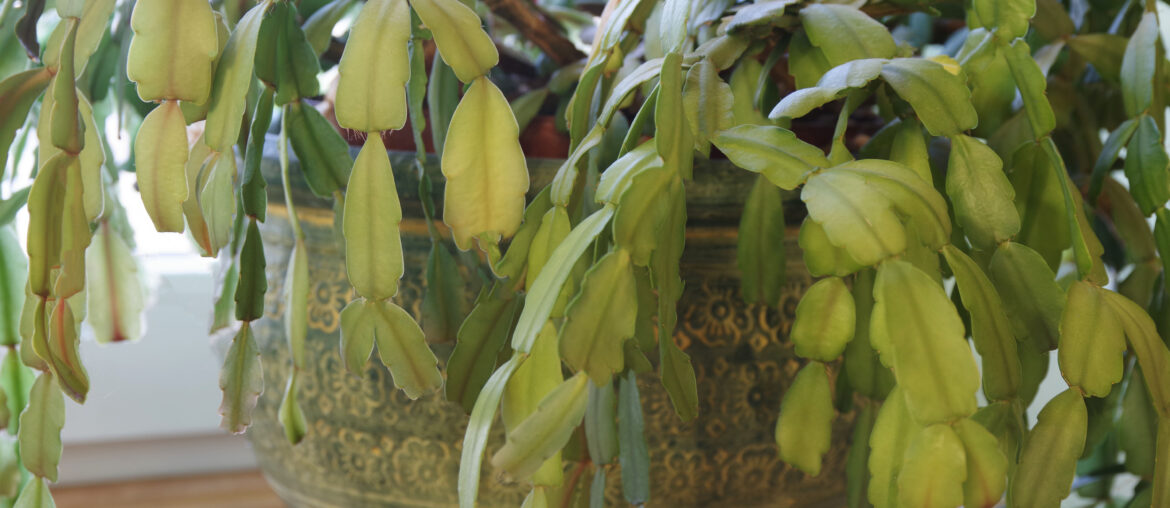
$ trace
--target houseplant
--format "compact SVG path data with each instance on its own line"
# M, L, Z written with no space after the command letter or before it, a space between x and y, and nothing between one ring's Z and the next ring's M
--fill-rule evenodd
M825 429L839 411L856 414L847 467L851 506L992 506L1006 493L1010 506L1053 506L1068 495L1075 473L1090 480L1078 494L1111 502L1110 482L1120 470L1139 475L1134 505L1170 506L1170 353L1162 337L1169 300L1161 276L1170 244L1165 136L1167 16L1163 3L978 0L969 5L878 2L854 6L790 2L613 2L606 5L564 116L573 148L547 188L524 209L528 180L512 109L487 75L499 56L474 11L453 0L371 1L362 7L340 58L336 111L341 127L371 133L399 128L423 112L422 40L430 38L465 89L458 106L433 101L428 110L447 131L441 152L446 195L441 216L459 249L479 253L480 275L525 297L506 352L471 358L481 372L464 441L458 489L461 505L474 505L491 426L502 411L508 439L489 458L494 469L532 487L528 504L548 504L567 443L585 465L607 470L620 461L626 498L641 503L647 468L638 444L630 366L652 356L678 414L691 418L700 406L688 357L668 337L676 325L686 205L695 159L718 151L759 178L745 200L739 243L744 297L776 303L784 232L780 190L798 190L808 213L798 235L809 272L820 278L797 307L791 338L796 353L808 360L784 396L775 432L780 458L815 476L831 439ZM262 386L251 322L263 316L266 264L258 225L268 210L259 161L274 108L313 193L337 200L349 279L359 296L340 313L342 359L352 369L376 349L408 397L439 389L444 379L419 327L391 298L403 271L394 180L381 136L369 136L355 161L331 125L306 102L318 94L319 57L350 2L304 2L305 22L289 2L225 2L217 12L201 0L57 1L60 22L44 41L36 33L45 2L29 2L13 30L35 63L0 82L0 140L19 156L33 133L39 141L34 184L4 197L2 223L28 202L27 267L14 236L4 228L3 288L4 392L21 462L8 459L6 491L23 506L51 505L45 480L55 480L64 393L81 402L89 385L77 356L79 322L87 313L101 342L134 338L136 275L117 201L104 190L118 174L103 170L102 114L140 109L134 165L145 205L159 231L190 231L199 248L231 259L218 312L242 322L227 354L223 378L225 427L242 431ZM297 397L308 282L305 246L290 205L295 242L283 290L292 359L280 420L292 442L306 433ZM827 154L782 126L815 110L837 113L836 128ZM1045 405L1036 423L1024 416L1054 348L1069 389ZM875 110L887 125L854 154L844 142L849 118ZM125 73L154 108L120 97ZM206 117L202 139L189 148L186 123ZM97 107L112 89L117 108ZM969 335L979 355L981 370L965 341ZM1124 180L1114 174L1124 148ZM1 27L15 4L0 7ZM21 467L34 477L21 487ZM639 276L653 289L639 294Z

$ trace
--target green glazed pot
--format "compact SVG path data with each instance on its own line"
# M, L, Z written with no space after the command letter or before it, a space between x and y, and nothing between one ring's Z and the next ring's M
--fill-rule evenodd
M742 303L735 254L738 217L755 177L722 161L696 161L694 181L687 184L689 218L682 269L686 289L678 306L679 322L674 340L692 359L698 381L700 416L692 422L681 423L654 373L639 377L651 463L651 507L759 506L843 506L846 447L837 444L826 456L822 473L814 479L779 460L773 434L782 394L801 366L786 338L799 297L811 283L794 240L788 242L788 279L779 308ZM266 317L253 325L263 360L265 388L248 434L265 474L278 495L295 507L444 507L457 505L456 481L467 414L436 392L411 401L395 388L387 370L373 357L361 378L345 372L339 354L339 312L355 296L348 281L331 203L311 196L293 162L293 193L309 250L311 289L308 312L307 367L301 378L300 401L307 420L308 436L296 447L287 442L276 416L291 365L282 325L284 310L280 296L293 239L280 186L275 139L268 139L263 172L269 182L268 220L261 226L266 253L269 287ZM396 302L418 318L425 284L424 270L430 246L420 204L412 153L390 153L404 212L402 236L406 270ZM528 488L504 483L485 464L479 495L480 507L518 507ZM528 162L535 190L549 181L561 161L534 159ZM607 506L627 506L620 493L620 472L616 465L608 473ZM833 443L845 443L851 417L843 414L835 423ZM441 211L442 180L435 160L431 163L434 197ZM503 442L502 424L495 424L488 456ZM432 344L442 363L454 345Z

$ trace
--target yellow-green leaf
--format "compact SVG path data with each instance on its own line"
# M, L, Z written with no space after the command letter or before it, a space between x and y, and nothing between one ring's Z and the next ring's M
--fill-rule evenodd
M884 324L893 354L893 368L898 383L905 391L907 405L915 420L925 425L950 422L971 415L976 409L975 393L979 387L979 374L965 336L965 329L957 312L943 289L927 274L905 261L895 260L884 263L879 267L874 289L876 304L874 315L884 314ZM874 345L884 356L888 353L875 341ZM871 321L871 328L880 326Z
M831 362L842 354L847 344L853 337L855 325L855 310L852 296L842 279L835 277L829 277L819 281L809 288L798 304L790 333L790 338L794 344L796 354L802 357L823 362Z
M868 58L889 58L894 56L897 50L894 39L886 28L878 21L856 8L847 5L829 4L811 4L800 10L801 21L810 41L823 51L831 65L835 66L853 60Z
M949 136L975 127L978 122L978 116L970 101L971 93L961 72L956 74L940 63L923 58L897 58L881 66L881 76L900 97L910 103L922 123L931 134L937 136Z
M1103 294L1106 290L1082 281L1074 281L1068 292L1068 298L1060 325L1060 344L1058 350L1058 357L1062 374L1070 386L1079 387L1088 395L1102 397L1108 395L1113 385L1121 380L1124 370L1124 355L1126 346L1122 324Z
M802 251L805 264L810 274L814 276L844 276L857 271L863 266L855 261L845 249L833 245L825 232L824 227L810 218L806 217L799 231L798 241Z
M350 176L343 217L343 227L346 245L346 272L358 294L372 300L382 300L395 296L403 270L402 246L398 227L402 214L390 161L380 135L370 135L367 139L360 152Z
M991 400L1009 400L1018 393L1021 383L1021 366L1017 350L1017 341L1000 296L983 270L969 257L956 247L948 245L942 251L954 276L964 308L970 313L972 341L982 360L984 394Z
M983 426L970 419L959 420L954 429L963 444L966 461L966 479L963 485L963 506L970 508L992 508L1000 501L1006 489L1009 462L1000 447L997 438Z
M437 367L437 360L426 343L422 330L406 311L389 301L373 301L359 298L346 306L342 313L342 349L347 367L354 372L360 372L375 342L378 346L379 357L390 371L396 386L403 390L407 397L414 399L441 386L442 377Z
M1013 204L1015 195L1014 190L1003 171L1002 162L993 150L981 141L965 135L952 136L951 150L946 179L946 191L954 205L956 218L973 245L978 248L988 250L1016 235L1020 229L1020 218Z
M963 484L967 477L967 463L963 443L950 425L934 424L920 430L910 440L897 482L901 506L919 508L953 508L961 505L964 499Z
M803 183L809 172L815 169L828 166L829 162L822 150L799 139L790 130L768 125L741 125L720 132L710 141L735 164L744 169L762 174L773 184L787 190L791 190Z
M1003 48L1003 53L1006 58L1010 71L1020 91L1025 111L1034 137L1038 139L1049 133L1055 128L1056 122L1054 113L1046 95L1046 78L1033 57L1027 43L1022 39L1018 39L1009 46Z
M253 69L258 35L268 3L260 3L247 12L235 27L215 67L215 74L208 104L208 109L205 127L205 142L214 151L224 153L229 152L238 139L246 106L247 93L254 79ZM219 51L212 26L212 56Z
M604 256L586 273L580 293L570 303L560 337L560 352L566 363L575 370L586 372L596 385L603 385L624 368L623 342L634 336L638 308L635 281L629 253L623 249L617 249Z
M1108 301L1121 321L1124 328L1126 337L1142 369L1152 404L1162 418L1170 418L1170 351L1162 340L1153 321L1145 310L1120 294L1109 291L1102 293Z
M732 106L734 99L729 85L720 78L714 65L707 59L702 59L687 72L682 97L683 111L691 128L692 134L700 150L705 154L709 149L709 143L716 133L734 125Z
M62 449L60 432L64 425L65 411L64 399L53 375L49 372L42 372L34 383L30 392L28 406L20 416L20 430L18 435L22 462L28 471L42 478L56 482L58 475L58 466Z
M453 115L444 146L441 164L446 181L443 220L452 230L457 245L463 250L469 249L473 238L488 238L494 241L511 236L520 226L529 179L526 162L518 140L518 127L506 98L491 81L484 77L473 81ZM441 0L454 2L461 7L456 0Z
M32 185L28 198L29 223L26 246L29 261L28 268L28 282L31 293L43 297L49 296L52 286L54 268L61 266L62 236L62 223L65 219L65 204L68 194L68 176L71 166L77 165L77 159L66 154L60 153L42 164Z
M285 432L286 438L293 445L300 443L308 432L308 426L303 412L297 399L298 385L298 370L293 369L290 375L288 384L280 406L278 410L278 419Z
M143 0L136 3L131 18L131 26L134 32L127 58L127 76L138 85L138 92L143 101L174 99L199 103L206 101L211 91L213 66L218 53L218 40L214 15L209 3L203 0Z
M405 85L410 75L407 43L410 38L410 9L406 0L371 0L364 5L351 30L340 62L336 109L337 122L343 127L368 132L399 129L405 124L407 110Z
M582 372L565 381L541 400L535 412L508 433L506 444L492 458L492 465L515 479L525 479L537 471L546 460L563 448L582 419L587 405L588 377Z
M531 354L517 369L507 384L501 404L501 417L508 431L513 431L538 409L540 402L564 381L558 349L557 328L550 323L545 325L533 346ZM548 458L531 477L532 483L538 485L559 485L563 482L562 463L559 451Z
M921 429L909 413L901 387L895 386L886 399L878 413L869 441L870 451L868 466L871 477L868 487L868 500L877 508L898 508L898 485L897 480L903 467L903 459L912 437Z
M145 207L157 230L161 232L182 232L184 228L182 204L188 197L186 166L189 153L185 122L177 101L166 101L154 109L145 117L136 137L134 146L138 186Z
M1036 4L1034 0L988 0L972 3L975 26L994 29L997 38L1006 42L1010 42L1018 37L1022 37L1027 33L1030 20L1036 11Z
M1037 423L1028 435L1011 481L1008 499L1011 506L1043 508L1056 508L1069 494L1075 474L1077 461L1083 450L1088 417L1083 397L1074 389L1070 388L1047 403L1039 414Z
M437 48L444 62L452 68L459 80L466 83L486 74L500 60L494 43L481 26L481 19L472 9L458 0L411 0L411 6L432 34Z
M45 478L34 478L27 482L21 491L19 496L15 501L14 508L56 508Z
M308 252L304 240L298 238L290 254L287 271L283 288L283 300L285 304L285 311L284 328L294 368L299 370L307 367L305 355L305 341L308 323L308 301L310 288Z
M818 362L811 362L802 368L784 395L774 436L779 447L780 458L812 476L819 476L822 466L822 457L830 449L832 422L834 415L831 388L826 366Z
M53 96L52 106L48 112L52 120L50 136L53 146L75 155L83 149L85 138L84 127L79 110L79 98L75 83L76 76L73 58L77 32L78 19L67 18L64 22L68 32L62 43L61 54L64 61L59 67L48 92Z
M1005 304L1005 310L1017 325L1020 337L1033 341L1045 350L1055 348L1059 341L1059 324L1065 300L1062 290L1057 284L1053 273L1039 254L1026 246L1015 243L1005 243L999 247L991 258L989 274Z

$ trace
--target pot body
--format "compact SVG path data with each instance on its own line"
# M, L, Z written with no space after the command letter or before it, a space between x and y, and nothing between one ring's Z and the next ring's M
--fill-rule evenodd
M801 366L786 338L798 300L810 283L794 240L788 243L788 279L779 308L744 304L739 294L739 277L735 259L737 217L754 177L725 163L696 161L695 181L688 183L689 220L682 272L686 288L678 307L679 322L674 339L691 357L698 381L700 416L692 422L681 423L654 373L639 377L651 465L651 507L747 506L790 507L838 506L843 504L846 448L838 444L827 454L822 474L814 479L779 460L773 437L781 396ZM296 447L287 442L276 416L291 365L282 323L284 311L280 295L293 239L278 181L270 181L269 219L261 228L268 262L269 296L265 317L253 326L263 359L265 388L248 434L265 474L278 494L294 507L433 507L457 505L457 471L467 416L460 407L434 392L411 402L393 384L390 375L374 356L361 377L345 372L339 354L339 312L355 296L346 278L341 239L328 204L309 195L303 183L294 178L293 192L309 250L311 290L308 313L307 370L301 377L300 401L308 423L308 436ZM406 271L396 301L418 318L425 286L425 265L430 245L417 197L418 180L409 154L391 154L404 209L402 232ZM486 507L519 507L527 488L503 483L484 461L478 505ZM529 160L535 189L547 182L560 161ZM620 491L620 472L615 464L607 478L609 506L626 506ZM845 443L850 417L844 414L835 422L834 443ZM488 455L503 443L503 427L496 421ZM449 355L452 344L432 344L441 362ZM277 173L274 157L266 157L265 175ZM435 175L435 197L441 199L441 177Z

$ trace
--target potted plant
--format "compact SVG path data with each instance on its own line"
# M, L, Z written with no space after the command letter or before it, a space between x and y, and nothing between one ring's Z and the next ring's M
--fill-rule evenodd
M33 65L0 81L0 145L13 155L13 174L33 181L5 192L0 223L29 210L24 249L9 226L0 228L0 339L8 348L0 373L11 435L2 491L22 506L51 506L47 483L56 479L65 394L82 403L89 384L77 354L80 322L88 318L100 342L134 339L142 298L126 226L112 183L119 175L106 149L111 115L135 134L133 167L145 207L159 231L187 231L202 253L225 261L215 324L232 325L222 376L224 428L240 433L260 414L252 435L263 460L277 432L299 451L323 438L349 444L311 467L344 473L382 492L353 495L340 484L323 500L273 482L289 502L514 504L697 503L923 506L1058 506L1079 477L1077 496L1138 506L1170 506L1170 351L1164 341L1170 188L1165 140L1167 7L1161 3L977 0L968 4L633 1L609 1L595 25L560 6L543 10L523 1L485 2L497 39L518 39L553 96L501 92L500 51L473 8L455 0L280 1L208 3L204 0L57 0L58 23L46 39L36 32L46 2L28 2L12 29ZM569 137L569 153L544 173L524 158L518 121L555 104ZM337 124L363 140L355 158L337 128L314 107L323 63L336 61L338 79L332 107ZM1027 418L1052 350L1068 388ZM416 155L389 156L382 133L403 129L409 116ZM331 424L342 412L375 426L394 413L404 436ZM826 146L794 133L809 116L831 119ZM730 400L769 401L772 410L744 409L745 418L713 418ZM759 343L719 343L719 327L743 325ZM726 446L708 454L664 454L689 436L687 446ZM1117 500L1111 485L1123 471L1141 478ZM469 412L462 442L445 430L461 409ZM547 12L586 28L567 37ZM435 497L395 498L400 486L439 494ZM438 165L425 154L424 124L431 129ZM353 22L344 42L330 37L342 19ZM651 416L665 409L679 414L673 425ZM683 290L716 295L696 306ZM782 281L814 276L808 291ZM13 2L5 1L0 16L6 34ZM18 163L36 139L35 163ZM785 256L785 242L796 239L801 254ZM375 348L385 368L367 363ZM718 233L730 219L739 234ZM868 118L881 130L857 129Z

